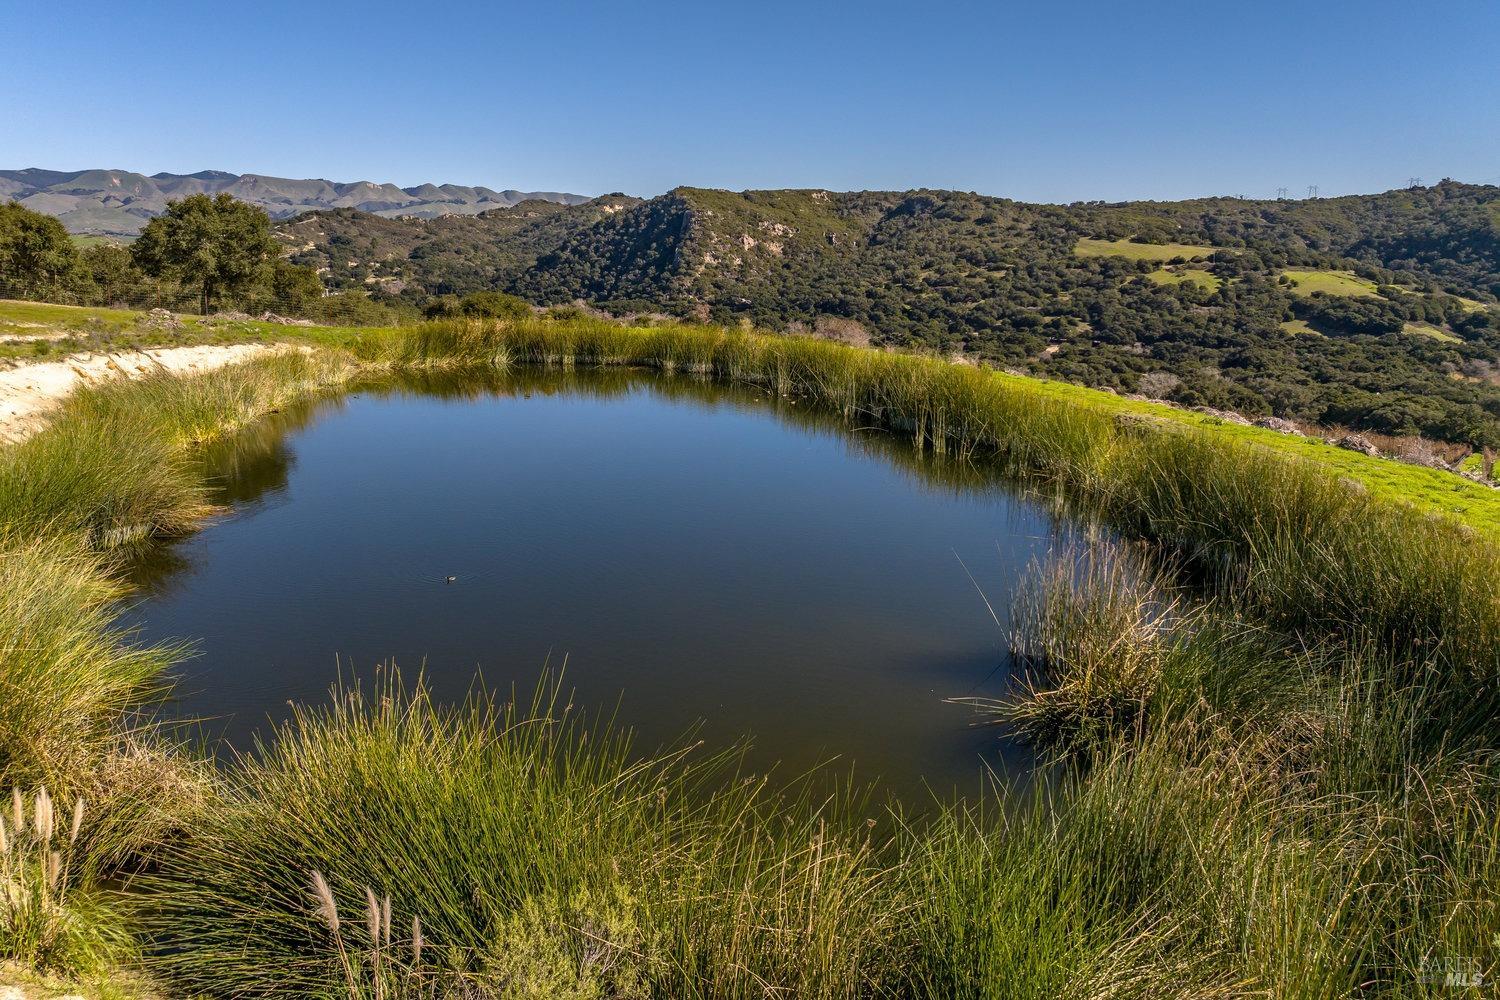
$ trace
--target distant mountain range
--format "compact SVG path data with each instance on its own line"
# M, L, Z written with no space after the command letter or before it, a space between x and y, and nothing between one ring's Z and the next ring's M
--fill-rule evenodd
M586 196L560 192L525 192L448 184L426 184L406 188L365 181L342 183L319 179L295 179L207 170L189 174L157 173L149 176L129 171L97 169L70 172L31 168L0 171L0 201L15 200L31 209L58 217L71 233L126 236L136 235L149 219L163 212L168 201L199 193L215 194L223 192L265 209L276 220L315 210L349 208L388 218L407 216L428 219L449 215L477 215L488 210L508 208L527 199L572 205L588 201Z

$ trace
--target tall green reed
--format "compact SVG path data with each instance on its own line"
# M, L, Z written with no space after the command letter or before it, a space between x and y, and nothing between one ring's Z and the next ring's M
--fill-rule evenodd
M122 926L118 913L103 902L99 891L77 862L85 812L83 798L75 799L70 809L56 804L45 787L38 788L33 795L24 795L18 786L10 791L8 815L0 815L0 958L37 970L77 974L106 970L130 952L130 938Z
M291 996L343 980L351 991L373 990L379 978L368 955L350 960L323 908L308 907L308 871L317 871L340 914L368 910L366 890L390 904L402 927L418 920L424 940L422 974L434 981L483 983L499 993L550 982L566 995L759 996L767 984L803 996L856 996L886 924L867 826L851 823L837 802L768 799L761 780L735 781L730 758L712 754L700 762L692 748L642 760L622 734L581 723L553 684L527 703L477 696L461 708L438 708L422 686L407 691L389 676L370 698L346 689L326 709L300 709L274 740L230 770L226 797L190 824L187 838L159 855L157 872L140 882L158 969L185 990L210 989L241 995Z

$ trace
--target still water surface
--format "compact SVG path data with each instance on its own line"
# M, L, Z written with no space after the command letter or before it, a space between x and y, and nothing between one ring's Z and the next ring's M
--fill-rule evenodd
M208 730L241 746L287 712L287 701L322 701L335 679L394 660L409 676L421 666L441 697L460 699L479 675L490 688L533 687L546 664L563 665L579 706L609 709L645 749L676 743L692 728L713 747L750 737L752 765L792 776L823 762L908 798L978 789L984 769L1015 765L1014 749L948 697L999 694L1009 677L1002 626L1009 592L1027 565L1068 529L984 469L923 455L883 432L852 429L764 394L633 372L530 372L465 381L379 386L276 419L211 461L227 515L142 568L142 590L126 618L149 640L191 638L199 654L185 665L171 711L205 719ZM1001 618L997 626L965 565Z

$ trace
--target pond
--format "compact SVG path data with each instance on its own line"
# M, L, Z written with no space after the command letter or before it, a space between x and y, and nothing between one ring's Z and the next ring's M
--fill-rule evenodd
M184 665L169 712L192 718L239 748L287 714L289 701L322 702L339 676L370 677L378 663L396 662L408 680L421 669L440 697L460 700L479 676L490 690L530 692L545 669L562 669L576 705L612 715L644 751L698 737L719 748L748 738L750 765L790 777L820 765L908 798L977 790L987 769L1016 768L1019 751L952 697L999 694L1010 677L1003 622L1010 592L1028 564L1071 531L1050 506L1025 497L989 468L916 451L902 439L871 428L855 428L762 392L626 370L578 372L530 371L374 385L273 419L207 458L225 515L145 562L126 621L147 640L191 639L197 654Z

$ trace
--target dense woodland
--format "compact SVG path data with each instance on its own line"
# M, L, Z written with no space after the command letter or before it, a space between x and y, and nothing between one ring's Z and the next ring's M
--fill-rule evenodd
M958 192L720 191L680 188L649 201L613 194L571 207L537 200L471 217L388 219L349 209L304 214L274 227L284 257L267 265L258 281L221 294L222 306L260 307L342 322L385 322L414 316L488 311L475 292L504 292L543 307L585 303L619 314L655 313L792 330L968 357L1006 368L1219 409L1500 448L1500 188L1444 182L1435 186L1329 199L1258 201L1230 198L1111 204L1034 205ZM172 275L117 247L91 247L79 252L73 294L88 301L163 299ZM1342 272L1343 284L1300 287L1293 272Z

